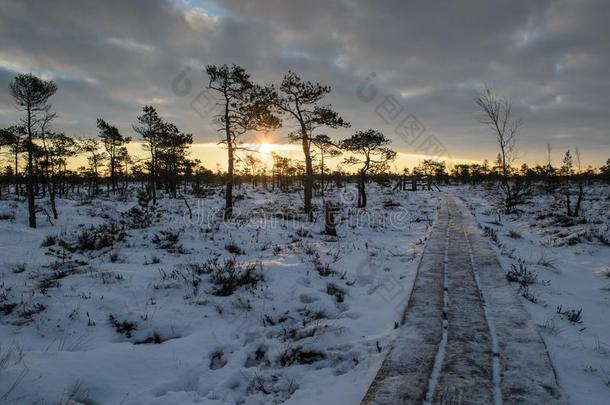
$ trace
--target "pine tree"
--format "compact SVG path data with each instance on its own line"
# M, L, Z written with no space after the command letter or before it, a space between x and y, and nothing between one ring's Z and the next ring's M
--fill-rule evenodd
M242 67L235 65L230 66L225 65L219 66L207 65L205 69L209 77L208 88L218 94L221 111L215 118L218 130L223 136L221 142L226 145L228 154L227 175L225 186L225 201L224 218L228 219L232 216L233 204L233 194L235 163L235 154L238 149L242 138L248 131L267 130L272 130L280 126L280 121L271 111L271 91L253 84L248 73Z
M120 164L121 156L121 148L122 148L131 141L131 138L123 136L116 127L109 124L101 118L97 118L97 126L99 130L99 136L106 151L108 158L110 181L113 193L116 192L118 182L117 177L118 168Z
M354 155L344 160L344 162L351 165L360 164L361 166L358 170L358 207L366 207L367 203L367 199L365 187L369 171L379 172L387 169L387 164L396 158L396 152L386 147L391 143L391 140L385 137L381 132L371 129L364 131L359 131L350 137L341 142L341 148L346 151L353 153Z
M305 161L304 194L304 210L309 216L310 221L313 221L312 202L314 174L311 151L315 130L321 127L337 128L351 126L348 122L344 121L339 114L332 109L330 105L320 105L321 100L331 92L331 88L318 83L306 82L290 70L284 77L278 90L274 90L274 104L279 111L287 116L297 124L297 129L288 136L292 141L301 143Z
M143 147L150 153L150 159L148 163L149 177L149 186L153 204L156 204L157 198L156 192L158 179L158 151L161 133L164 125L163 121L159 116L155 108L151 106L143 106L143 114L137 117L138 123L133 126L134 131L142 136L146 142Z
M36 211L34 185L34 145L35 127L38 122L38 113L48 108L48 100L57 91L57 87L53 81L46 81L35 76L31 74L20 74L16 76L9 86L11 95L13 98L18 109L25 112L25 117L23 121L27 134L27 139L26 146L28 155L27 170L27 193L28 203L29 225L32 228L36 228Z

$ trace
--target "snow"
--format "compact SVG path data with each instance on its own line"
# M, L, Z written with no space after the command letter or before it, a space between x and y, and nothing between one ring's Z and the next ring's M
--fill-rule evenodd
M535 321L547 347L561 387L567 393L571 404L607 404L610 392L610 319L608 310L610 302L610 279L604 271L610 262L610 248L602 240L610 236L610 186L597 184L589 187L585 198L583 218L573 223L565 223L562 204L554 196L539 192L532 192L525 204L519 205L520 213L509 215L498 214L497 192L492 188L484 186L466 186L450 187L448 192L458 195L464 200L488 235L495 235L496 241L494 248L505 271L522 263L537 274L537 282L528 287L528 300L519 292L521 301ZM568 321L565 311L582 309L582 323ZM562 314L557 312L560 305Z
M422 403L460 403L465 400L474 403L492 403L515 402L527 404L565 404L565 399L557 383L546 348L533 323L506 279L494 252L473 218L459 199L443 194L437 220L434 224L420 263L414 287L405 316L405 320L364 401L368 404Z
M220 221L223 198L216 189L206 198L187 197L192 217L181 199L161 198L148 227L139 227L132 207L137 207L135 186L127 200L105 195L92 200L75 198L58 200L60 219L51 225L39 217L39 229L27 228L26 203L11 196L0 201L0 324L0 403L200 404L317 403L352 404L361 401L392 346L426 342L408 355L430 358L423 368L427 378L412 381L425 391L443 329L437 318L425 317L428 310L443 312L442 275L420 270L421 284L415 284L418 263L425 267L443 266L445 229L438 231L441 242L430 240L440 194L425 191L392 193L371 183L369 209L355 209L352 185L334 191L325 197L340 204L338 238L322 235L323 222L307 223L298 209L303 203L298 192L282 193L246 186L236 190L236 219L230 223ZM512 340L525 339L522 347L510 350L515 371L543 354L534 339L542 335L562 391L572 404L606 404L610 393L610 246L610 186L597 184L586 189L582 218L570 222L563 214L562 200L535 187L517 214L498 214L498 190L488 185L443 187L444 192L462 197L486 235L486 239L468 230L472 266L485 300L485 316L492 324L502 353ZM521 264L538 277L525 293L514 283L505 291L506 272ZM519 320L523 306L536 326L514 333L506 316ZM238 286L220 278L233 259L235 275L244 278ZM403 319L412 288L423 296ZM396 324L419 324L415 331L394 328ZM504 270L489 272L496 255ZM525 384L523 374L501 375ZM402 376L393 376L393 387L406 384ZM582 320L569 312L582 310ZM94 248L74 249L80 243ZM513 306L515 294L521 304Z
M41 219L39 229L27 228L25 201L0 200L0 212L12 213L15 219L0 220L0 395L2 403L67 402L123 404L268 403L319 403L352 404L361 401L396 333L394 326L404 313L428 230L435 216L437 196L427 192L389 194L388 190L371 184L369 208L364 211L353 207L351 185L326 197L341 204L338 239L321 234L324 224L303 222L298 211L301 201L299 193L276 193L246 186L237 191L237 218L231 223L222 223L219 213L224 199L217 194L207 198L187 198L194 215L189 219L184 201L163 198L152 215L152 225L140 229L132 226L126 213L136 205L135 189L126 201L110 196L91 200L59 199L60 219L51 226ZM252 281L223 296L206 266L222 266L233 259L239 276L250 266ZM77 245L85 230L104 236L91 242L101 248L71 251L61 247L61 238L69 248ZM56 237L52 245L47 236Z

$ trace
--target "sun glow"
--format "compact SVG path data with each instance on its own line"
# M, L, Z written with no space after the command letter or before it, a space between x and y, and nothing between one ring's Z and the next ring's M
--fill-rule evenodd
M271 144L264 141L262 142L261 142L258 149L261 154L267 155L274 151L274 145Z

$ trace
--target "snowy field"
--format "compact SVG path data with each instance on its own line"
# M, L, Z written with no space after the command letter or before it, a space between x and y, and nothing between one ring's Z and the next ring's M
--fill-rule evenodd
M539 327L557 372L559 383L570 397L570 403L588 405L609 403L610 391L610 186L597 184L586 188L582 217L574 220L566 220L564 199L542 192L534 192L519 208L520 212L511 216L498 215L497 204L498 191L484 186L477 187L467 186L449 187L447 191L463 198L494 245L504 269L508 272L513 270L529 279L524 288L514 283L524 304Z
M428 231L436 214L437 198L432 192L396 193L371 185L368 210L354 209L355 190L350 186L326 197L340 203L338 238L322 235L323 222L306 223L299 212L302 203L300 193L276 193L250 188L238 190L236 219L229 224L220 220L221 196L187 200L192 216L182 199L161 199L155 210L137 202L135 189L126 202L108 198L58 201L60 218L52 226L41 217L39 229L28 229L25 201L0 200L0 403L164 404L227 403L315 403L358 404L378 369L405 306ZM556 269L540 268L540 278L554 278L550 287L540 287L540 300L549 304L530 306L541 323L552 320L547 339L560 365L578 356L579 368L562 372L562 378L603 390L603 368L608 369L606 348L607 318L600 309L610 293L599 288L610 283L610 278L600 275L603 258L583 253L588 262L577 267L587 276L570 273L566 262L555 262ZM584 308L584 325L574 325L553 314L555 304ZM599 253L601 248L584 244L573 249L589 249ZM485 210L483 199L471 200ZM574 250L572 263L579 261Z

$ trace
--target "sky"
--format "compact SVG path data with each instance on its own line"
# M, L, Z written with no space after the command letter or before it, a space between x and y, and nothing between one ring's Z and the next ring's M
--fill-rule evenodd
M392 147L400 153L399 167L429 157L455 162L493 160L497 154L495 138L480 121L481 116L473 99L485 84L512 102L514 116L524 121L518 137L519 160L533 164L546 162L546 145L551 143L553 163L559 163L565 150L579 147L584 164L602 165L610 156L610 2L602 0L475 1L329 0L293 1L269 0L145 0L67 1L0 0L0 88L0 127L15 123L19 117L7 89L15 74L30 72L55 81L60 89L51 100L58 117L52 125L70 135L95 136L98 116L115 125L126 135L133 135L132 126L144 105L154 105L162 117L177 124L181 130L192 133L205 166L212 168L225 160L222 151L214 145L219 135L212 124L215 100L206 89L207 81L203 69L206 64L237 64L243 66L257 83L278 83L289 69L305 79L331 86L333 91L326 99L351 125L351 129L327 130L332 139L343 139L357 130L376 128L393 140ZM286 119L283 130L269 134L252 134L249 143L263 138L272 144L284 144L292 123ZM279 148L299 155L289 146Z

